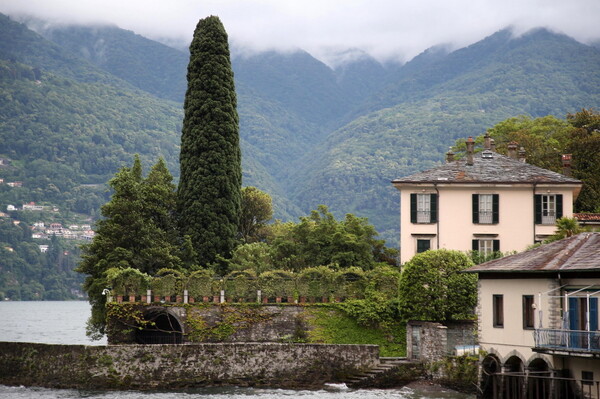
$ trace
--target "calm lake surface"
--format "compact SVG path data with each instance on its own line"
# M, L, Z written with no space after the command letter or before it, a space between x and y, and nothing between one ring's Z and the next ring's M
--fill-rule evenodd
M348 389L342 383L320 390L295 390L236 388L206 388L182 391L156 392L122 391L96 391L64 390L24 387L11 387L0 385L0 399L75 399L86 398L109 399L297 399L384 399L471 399L475 396L459 394L451 391L431 392L409 388L382 390L363 389L359 390ZM0 341L32 342L54 344L106 345L106 340L92 341L85 335L85 325L90 313L90 307L87 302L79 301L15 302L5 301L0 303Z

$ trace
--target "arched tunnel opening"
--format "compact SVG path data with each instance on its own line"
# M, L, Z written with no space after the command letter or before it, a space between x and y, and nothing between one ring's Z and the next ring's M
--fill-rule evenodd
M135 341L140 344L179 344L183 343L183 328L177 317L170 313L165 308L148 309L144 314L144 319L146 322L143 328L136 330Z

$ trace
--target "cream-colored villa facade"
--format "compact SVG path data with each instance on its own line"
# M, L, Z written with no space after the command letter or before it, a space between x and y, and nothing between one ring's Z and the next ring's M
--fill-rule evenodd
M529 246L546 238L554 233L556 220L563 216L573 217L573 201L580 191L582 183L576 179L528 164L522 155L518 159L516 147L510 149L511 156L500 155L490 149L490 139L486 140L487 145L484 151L477 153L473 152L473 139L467 140L467 154L464 159L454 160L450 157L444 165L391 181L400 192L400 261L402 265L417 253L432 249L477 250L486 254L496 251L508 252L525 250Z
M539 247L532 250L494 260L472 267L467 271L478 273L478 332L479 344L485 357L482 362L482 383L483 397L506 398L570 398L570 393L579 392L590 398L600 398L600 337L598 311L598 302L600 295L600 233L584 233Z

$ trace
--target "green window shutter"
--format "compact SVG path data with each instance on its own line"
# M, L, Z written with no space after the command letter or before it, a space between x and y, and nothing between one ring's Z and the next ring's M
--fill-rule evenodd
M493 239L493 251L496 252L500 251L500 240L495 239L494 241Z
M430 223L437 223L438 216L437 207L437 194L431 194L430 197Z
M472 242L472 250L475 251L479 251L479 241L477 239L473 239Z
M417 223L417 194L412 193L414 194L410 194L410 207L411 223Z
M538 194L534 195L534 208L535 224L541 224L542 222L542 195Z
M496 224L499 223L499 194L493 194L492 197L492 223Z
M563 195L561 194L557 194L556 197L556 219L562 218L563 216Z
M479 195L477 194L472 194L472 222L475 224L479 223Z

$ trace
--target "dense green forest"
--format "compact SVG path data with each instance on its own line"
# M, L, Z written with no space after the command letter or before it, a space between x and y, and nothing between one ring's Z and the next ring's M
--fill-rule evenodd
M55 237L45 243L48 247L47 252L41 253L38 244L32 239L30 225L24 222L15 225L11 219L0 218L0 300L8 299L15 300L51 300L82 299L84 295L81 286L84 277L73 271L79 259L80 250L77 244L64 242Z

